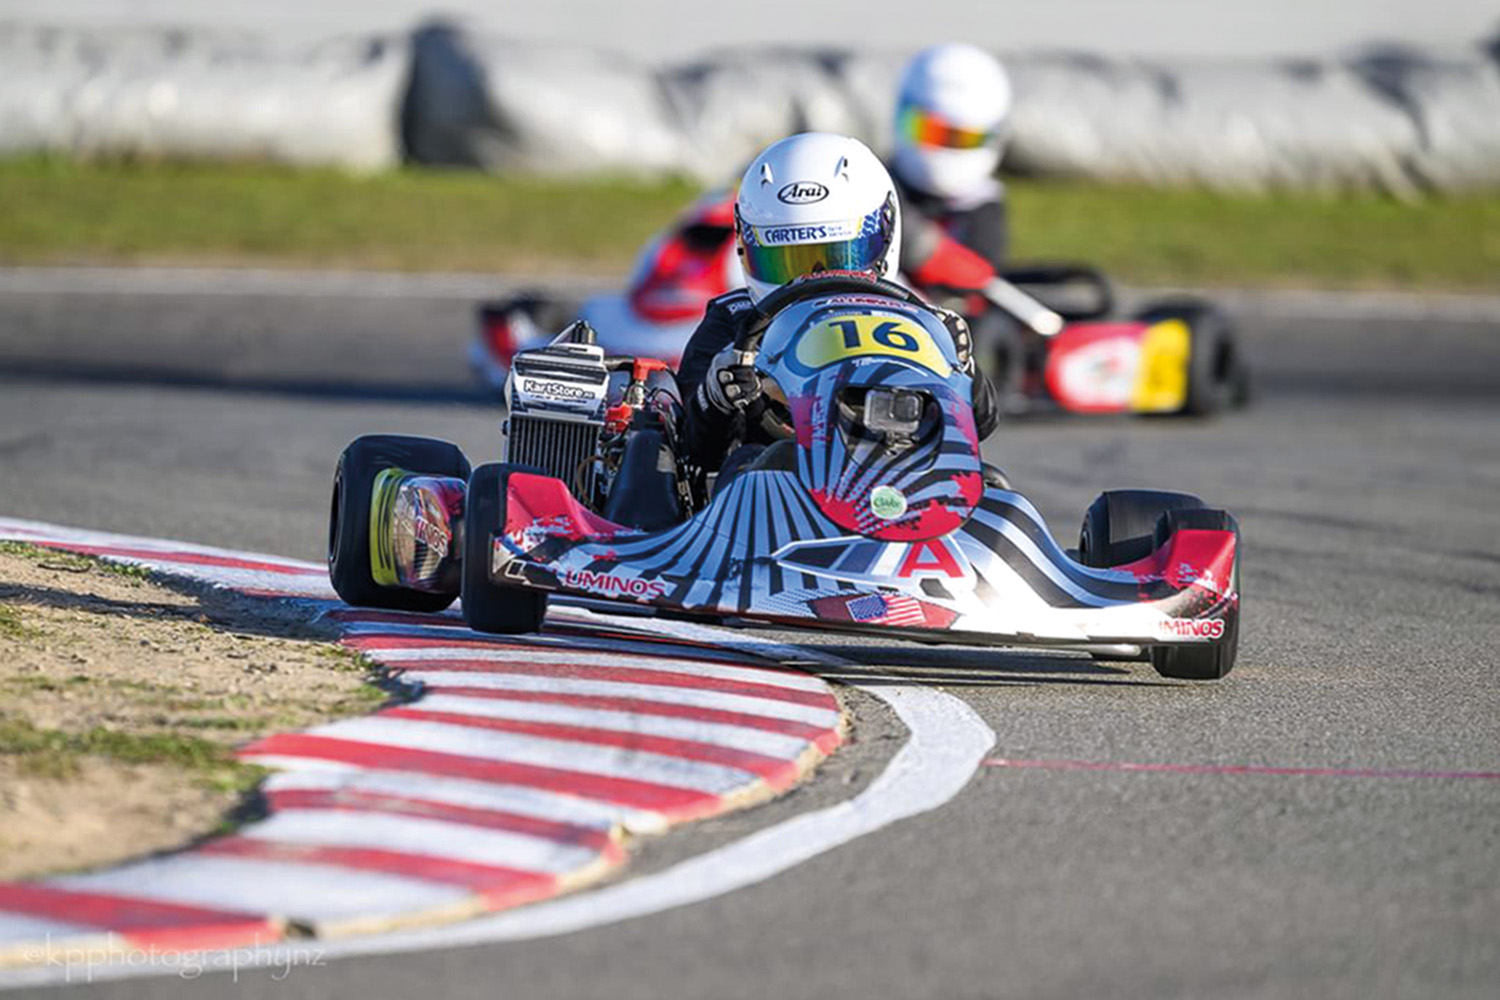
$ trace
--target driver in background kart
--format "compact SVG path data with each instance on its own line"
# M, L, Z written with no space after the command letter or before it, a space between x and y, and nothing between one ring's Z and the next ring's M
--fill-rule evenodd
M857 139L825 133L802 133L772 144L751 162L740 184L735 203L735 235L747 285L713 299L685 349L678 379L685 402L683 445L689 457L708 471L719 470L721 483L746 466L770 441L757 418L765 404L759 372L733 348L737 339L760 315L756 304L777 287L821 271L857 272L874 278L894 276L900 267L901 209L895 186L883 163ZM988 380L976 371L968 326L958 314L935 308L952 336L963 370L973 378L975 426L981 438L990 436L999 418Z
M917 288L969 292L982 288L1004 264L1008 249L1008 227L1003 185L995 176L1001 160L1012 99L1009 77L993 55L967 44L943 44L924 49L909 61L901 78L894 123L896 140L890 166L902 204L904 224L901 254L905 274Z
M1040 344L1009 317L990 307L981 291L1005 265L1009 240L1004 187L995 175L1002 157L1012 99L1010 81L1001 64L987 52L967 44L942 44L923 50L911 59L901 77L894 124L896 141L890 163L906 221L901 254L906 278L930 297L948 295L962 298L961 310L971 319L973 339L996 389L997 405L1005 412L1026 410L1026 371L1039 361Z

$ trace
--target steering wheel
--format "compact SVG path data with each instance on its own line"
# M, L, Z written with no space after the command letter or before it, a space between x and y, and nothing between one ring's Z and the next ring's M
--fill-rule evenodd
M758 351L766 330L777 314L794 303L810 298L836 294L861 294L882 296L925 307L925 301L913 291L893 282L855 272L841 271L818 273L798 279L777 288L760 300L756 308L760 315L741 332L734 345L736 351L747 352Z
M810 298L838 294L857 294L883 296L913 304L925 306L924 300L909 289L895 283L856 272L841 271L819 273L798 279L772 291L757 304L758 316L736 337L735 350L746 354L759 351L766 330L777 314L793 304ZM771 400L766 400L758 416L762 430L774 438L792 438L795 432L784 406Z

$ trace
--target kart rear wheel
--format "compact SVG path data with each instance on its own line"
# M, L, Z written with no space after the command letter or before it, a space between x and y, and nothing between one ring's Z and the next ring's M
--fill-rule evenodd
M467 480L470 465L460 449L449 442L425 438L393 435L365 435L352 442L341 454L336 467L331 503L327 553L330 577L334 589L345 602L355 606L433 613L447 608L456 596L382 585L373 578L370 544L373 490L377 474L391 467L421 474L443 476Z
M1147 557L1157 548L1156 531L1163 514L1171 510L1204 508L1204 502L1195 495L1176 492L1134 489L1109 491L1100 494L1085 513L1079 539L1078 561L1089 567L1107 568L1121 565Z
M1187 680L1215 680L1224 678L1232 669L1236 660L1238 641L1239 608L1237 604L1225 616L1224 636L1210 644L1152 646L1150 650L1151 663L1156 672L1163 677ZM1184 529L1202 529L1239 532L1235 519L1225 511L1199 508L1170 510L1161 515L1155 534L1155 543L1158 548L1176 531ZM1239 561L1237 555L1230 583L1230 592L1239 595Z
M1176 319L1188 326L1190 340L1186 397L1175 415L1206 417L1228 407L1244 406L1248 401L1250 388L1249 374L1232 325L1227 316L1213 305L1190 297L1180 297L1154 303L1136 317L1147 324Z
M462 610L465 621L475 631L496 634L526 634L541 631L547 607L546 592L497 584L491 580L489 571L494 536L504 529L507 476L521 467L503 463L487 463L476 468L469 479L464 522L464 549L462 565Z

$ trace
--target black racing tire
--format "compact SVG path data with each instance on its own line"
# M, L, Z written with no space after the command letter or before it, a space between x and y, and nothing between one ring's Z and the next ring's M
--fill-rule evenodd
M1088 567L1109 568L1147 557L1156 549L1156 529L1163 514L1171 510L1204 508L1204 502L1196 495L1167 491L1128 489L1102 492L1086 511L1080 533L1077 560Z
M336 467L330 509L327 555L331 582L342 600L353 606L435 613L448 607L457 594L440 594L382 585L373 578L370 539L372 493L376 476L386 468L398 468L415 473L468 480L470 465L460 448L448 442L426 438L394 435L365 435L352 442L341 454Z
M1197 417L1207 417L1227 408L1245 405L1249 399L1250 377L1233 324L1223 312L1211 304L1191 297L1179 297L1155 302L1136 316L1138 320L1149 324L1177 318L1187 325L1190 337L1187 392L1183 404L1173 415Z
M522 470L519 466L502 463L488 463L475 468L469 479L464 522L464 549L462 565L462 611L466 624L475 631L494 634L530 634L541 630L547 607L546 592L498 584L491 580L489 572L491 544L495 534L502 530L505 522L506 479L512 471Z
M1141 646L1135 654L1128 655L1090 651L1089 655L1093 661L1103 663L1138 662L1150 662L1151 646Z
M1185 645L1157 645L1150 648L1151 665L1159 675L1172 679L1191 680L1216 680L1224 678L1233 668L1237 655L1240 608L1238 602L1234 609L1225 615L1224 636L1211 644ZM1222 510L1199 508L1168 510L1160 518L1155 535L1155 544L1159 547L1176 531L1184 529L1199 529L1233 531L1238 538L1238 526L1233 516ZM1239 596L1240 590L1238 549L1230 586L1231 592Z

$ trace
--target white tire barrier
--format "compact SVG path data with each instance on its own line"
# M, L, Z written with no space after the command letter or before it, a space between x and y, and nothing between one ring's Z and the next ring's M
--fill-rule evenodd
M0 26L0 154L39 150L67 153L262 159L371 169L411 161L521 173L682 175L720 184L769 141L802 129L850 132L885 148L903 54L791 49L729 49L698 61L658 67L622 54L568 44L535 45L434 21L405 39L355 36L290 55L241 38L186 32L128 32ZM1383 190L1401 195L1500 186L1500 60L1495 47L1477 47L1444 59L1391 50L1343 60L1226 63L1109 59L1085 54L1007 55L1017 94L1008 166L1024 173L1238 190Z
M127 156L211 159L255 159L303 165L337 165L359 170L385 169L402 161L398 116L410 65L407 40L401 36L337 39L300 53L278 53L254 38L193 31L63 29L0 24L0 155L39 152L84 156Z

